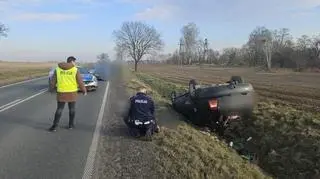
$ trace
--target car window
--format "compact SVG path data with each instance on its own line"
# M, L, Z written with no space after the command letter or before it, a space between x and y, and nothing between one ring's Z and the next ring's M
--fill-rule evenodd
M95 73L95 69L90 69L89 72L94 73Z
M89 73L87 69L85 68L78 68L80 73L81 74L85 74Z

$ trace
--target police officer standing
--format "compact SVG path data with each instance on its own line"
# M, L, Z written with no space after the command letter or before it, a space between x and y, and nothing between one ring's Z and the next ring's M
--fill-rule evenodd
M76 99L77 99L78 86L85 96L87 92L82 80L80 73L75 65L76 58L72 56L67 58L67 63L63 62L58 64L58 66L55 71L51 80L51 89L57 88L57 107L54 118L53 125L49 129L49 131L55 131L59 123L65 104L68 103L69 113L69 123L68 128L70 129L74 128L75 108Z

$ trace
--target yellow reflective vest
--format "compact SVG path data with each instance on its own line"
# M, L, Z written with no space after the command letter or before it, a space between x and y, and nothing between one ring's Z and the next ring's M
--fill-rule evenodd
M64 70L59 67L56 68L57 86L57 92L77 92L78 90L78 86L76 77L77 71L78 70L77 67L72 67L72 68L68 70Z

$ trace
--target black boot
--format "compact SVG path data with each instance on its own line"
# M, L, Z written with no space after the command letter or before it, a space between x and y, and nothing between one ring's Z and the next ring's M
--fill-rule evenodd
M73 129L74 127L74 114L72 115L71 113L69 120L68 130L69 129Z
M68 129L73 129L74 127L75 112L75 102L70 102L68 103L69 111L69 124Z
M52 125L49 129L50 132L55 132L57 127L56 125Z
M70 121L68 127L68 129L73 129L74 128L74 124L73 121Z
M155 132L158 133L160 132L160 128L157 124L155 127Z
M155 119L154 126L154 132L159 133L160 132L160 128L156 120Z

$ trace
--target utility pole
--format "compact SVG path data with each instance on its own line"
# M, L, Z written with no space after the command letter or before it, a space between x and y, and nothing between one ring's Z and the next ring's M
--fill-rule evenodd
M184 46L183 41L181 37L179 44L179 54L178 67L180 63L180 67L182 67L182 61L181 56L181 52L183 48L182 49L183 44Z
M317 52L316 53L316 57L319 58L320 61L320 40L317 40L316 44L316 48Z
M205 38L204 43L204 56L203 54L204 58L204 61L207 62L208 53L207 55L208 51L208 42L207 38Z

